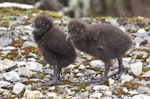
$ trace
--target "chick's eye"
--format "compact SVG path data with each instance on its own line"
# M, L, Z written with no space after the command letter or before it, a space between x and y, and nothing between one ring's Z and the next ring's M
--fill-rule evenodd
M75 30L76 33L80 32L80 30L81 29L77 28Z
M44 28L45 26L45 24L40 24L36 27L39 28Z

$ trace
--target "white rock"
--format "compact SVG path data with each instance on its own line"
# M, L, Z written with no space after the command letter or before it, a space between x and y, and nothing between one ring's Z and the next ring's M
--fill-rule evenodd
M87 60L80 57L77 57L76 60L76 64L79 63L77 64L81 64L85 61Z
M12 39L7 37L0 37L0 46L3 47L7 46L8 45L12 42Z
M29 41L25 41L22 46L25 47L30 47L28 46L37 47L37 44L33 42Z
M128 75L122 74L121 76L121 80L124 82L133 80L133 76L131 76L127 74Z
M23 94L23 99L36 99L44 97L43 96L43 94L39 91L35 91L37 90L33 91L25 91L24 96Z
M127 93L130 93L131 95L135 95L138 94L137 90L132 90Z
M25 87L25 85L19 82L15 83L15 84L13 88L12 92L16 94L20 94L23 90Z
M37 71L42 71L43 65L39 63L35 62L27 62L26 67L27 69Z
M0 71L3 71L13 67L16 66L17 63L13 61L8 59L3 59L5 60L0 60Z
M49 98L56 98L57 96L57 94L53 92L50 92L46 94L48 97Z
M8 46L1 49L5 51L12 50L16 49L16 48L12 46Z
M122 60L127 62L131 61L131 57L126 57L128 58L123 58Z
M91 60L92 58L92 56L88 54L84 53L83 55L87 60Z
M85 67L82 63L79 67L79 69L85 69L86 67L86 65Z
M55 86L51 86L47 89L50 90L55 90Z
M82 92L79 94L80 98L78 99L82 98L80 99L85 99L83 98L87 99L89 94L88 92Z
M143 77L150 77L150 71L148 71L141 76Z
M71 64L67 67L71 69L72 69L76 67L76 65Z
M34 58L28 58L27 61L32 62L36 62L36 59Z
M137 87L139 88L137 89L140 94L149 94L150 96L150 88L147 86L139 86L141 87Z
M0 94L1 92L4 96L5 95L11 92L9 91L11 90L8 90L0 88ZM2 99L2 98L1 97L1 99Z
M94 94L90 95L90 98L96 99L96 98L100 99L102 96L102 94L100 93L92 93Z
M108 90L106 90L105 93L106 96L112 96L112 92Z
M89 63L91 66L91 67L96 68L104 68L105 65L103 61L99 60L94 60Z
M19 74L18 73L14 71L9 71L11 72L7 72L3 74L4 78L9 81L16 81L20 80Z
M10 84L10 82L4 81L0 81L0 87L3 87L11 85Z
M24 61L19 61L21 62L16 62L18 67L23 66L27 65L26 64L26 62Z
M140 95L136 95L131 98L132 99L150 99L150 96L142 94L138 94Z
M87 71L83 73L87 75L90 74L94 74L92 75L96 74L96 71L88 69L89 70L85 70Z
M120 28L123 32L127 32L126 31L125 27L121 26L119 26L119 30Z
M108 79L109 85L109 86L113 85L115 82L115 80L111 78Z
M0 79L3 79L4 77L1 73L0 75Z
M113 98L109 96L105 96L100 98L101 99L116 99L114 98ZM117 99L119 98L115 98Z
M144 28L141 28L136 32L141 33L146 33L146 32Z
M34 7L32 5L22 4L16 3L4 2L5 3L0 3L0 7L18 7L28 9L30 9Z
M119 24L117 21L117 19L112 18L108 18L110 19L107 19L104 21L109 22L112 24L116 26L120 25Z
M142 71L142 63L139 59L138 62L132 64L128 64L128 66L126 67L130 68L132 73L137 76L141 75Z
M150 67L150 61L150 57L146 59L146 62L149 63L149 66L147 67Z
M82 73L78 73L75 75L81 77L85 75Z
M129 65L127 64L131 61L131 57L126 57L128 58L124 58L123 57L122 62L124 65L124 66Z
M35 72L33 72L30 70L24 67L20 67L18 71L19 75L21 75L29 78L35 74Z
M109 89L109 87L105 85L96 85L92 88L96 91L100 90L104 90L104 91Z
M128 90L125 86L123 89L124 92L128 93Z

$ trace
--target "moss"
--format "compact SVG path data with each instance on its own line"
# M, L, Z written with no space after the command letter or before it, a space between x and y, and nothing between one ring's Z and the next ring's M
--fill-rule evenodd
M49 87L45 86L40 87L43 89L41 90L48 90L48 88Z
M69 69L65 69L64 73L62 74L70 74L71 71Z
M150 81L150 77L145 77L146 82L147 81Z
M103 70L105 69L99 68L93 68L89 66L87 66L87 70L88 69L100 72L100 73L105 71Z
M150 67L142 67L142 71L145 72L150 71Z
M24 55L27 55L31 52L36 54L40 54L37 48L35 47L30 46L28 47L22 48L20 49L25 51L21 53Z
M18 50L16 48L15 50L11 50L4 58L7 58L11 60L16 59L16 58L19 59L22 57L18 55Z
M143 41L139 44L144 45L148 44L148 40L145 40Z
M23 43L24 43L24 40L22 39L18 39L20 40L13 40L11 44L8 45L11 46L18 48L21 48Z
M63 17L56 12L54 11L48 11L50 12L45 12L46 14L54 18L61 18Z
M45 66L47 63L44 59L43 60L39 60L38 62ZM39 58L41 56L40 54Z
M120 96L125 95L129 95L129 93L125 92L124 92L122 88L117 88L119 89L114 89L112 92L113 95Z
M130 90L131 89L132 90L136 89L140 86L142 86L142 84L136 82L128 81L129 82L125 82L122 86L123 87L125 87Z

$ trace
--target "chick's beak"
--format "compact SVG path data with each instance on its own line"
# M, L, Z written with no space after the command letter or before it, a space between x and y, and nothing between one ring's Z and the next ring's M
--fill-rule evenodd
M68 40L72 38L72 36L69 32L65 40L66 41L70 41Z
M36 29L36 28L32 31L32 35L33 34L37 33L40 29Z
M32 34L35 34L37 31L35 28L32 32Z

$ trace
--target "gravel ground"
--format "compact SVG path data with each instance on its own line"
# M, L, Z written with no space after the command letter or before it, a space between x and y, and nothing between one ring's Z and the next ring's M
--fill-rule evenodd
M91 24L98 24L105 23L112 24L130 34L134 42L133 46L123 59L123 63L126 69L126 70L123 74L119 80L114 80L113 78L109 78L105 84L101 85L95 84L87 85L83 83L84 81L91 80L95 78L101 79L100 78L104 70L104 64L101 60L97 60L93 57L85 53L81 52L77 50L77 58L75 63L70 65L62 70L61 75L62 79L59 85L50 87L48 86L41 86L42 83L46 81L51 81L53 77L53 69L51 65L46 64L39 52L35 43L33 39L32 30L33 32L33 26L32 22L35 16L42 11L40 10L28 8L28 9L12 7L5 8L0 6L2 8L0 12L1 13L0 18L0 99L63 99L119 99L150 99L150 36L150 19L141 17L123 18L102 17L92 18L81 18ZM71 19L65 16L60 17L60 15L54 12L47 12L46 13L53 18L55 24L66 33L68 32L67 25ZM111 70L109 74L115 72L118 66L116 60L113 60Z

